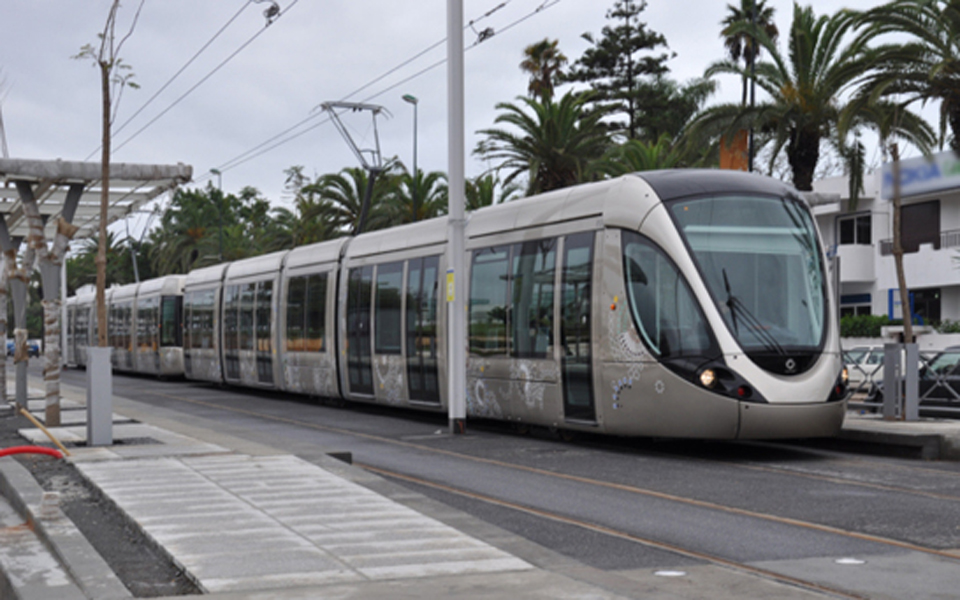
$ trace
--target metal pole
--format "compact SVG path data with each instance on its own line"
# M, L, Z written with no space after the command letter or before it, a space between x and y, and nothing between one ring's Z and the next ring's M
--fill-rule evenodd
M415 222L418 220L418 193L417 160L417 149L418 111L418 100L415 96L408 94L402 96L403 100L413 105L413 162L413 177L412 196L413 212L412 221Z
M750 93L750 99L751 115L755 105L755 64L758 53L757 48L755 31L753 31L751 37L751 47L749 55L751 72ZM754 172L754 128L752 122L749 130L748 151L748 172ZM752 0L752 14L751 18L752 26L756 29L756 0Z
M463 17L462 0L447 0L448 106L448 171L449 181L448 260L447 291L449 332L448 337L448 403L449 423L452 434L465 433L466 411L466 320L464 251L465 159Z
M218 229L219 241L218 250L219 262L223 263L223 237L222 233L223 227L223 223L222 206L223 202L222 181L222 173L217 169L213 168L209 171L218 177L218 201L217 205L218 211Z
M62 262L60 275L61 321L61 345L60 364L62 369L67 363L68 318L67 303L67 259L64 255Z

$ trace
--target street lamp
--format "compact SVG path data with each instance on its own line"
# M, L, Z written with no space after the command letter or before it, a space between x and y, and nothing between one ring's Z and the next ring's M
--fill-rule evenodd
M222 175L221 171L215 168L211 168L209 172L218 177L218 191L219 191L217 204L219 225L218 229L219 241L219 262L223 263L223 242L222 229L223 225L222 210L223 197L222 186Z
M418 187L417 164L417 125L418 103L418 98L410 94L405 94L401 97L404 101L413 105L414 112L413 131L413 188L412 192L413 208L413 222L416 222L418 217Z

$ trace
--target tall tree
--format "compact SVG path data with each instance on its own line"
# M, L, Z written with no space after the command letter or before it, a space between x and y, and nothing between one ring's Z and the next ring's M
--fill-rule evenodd
M691 129L700 133L731 134L751 126L770 136L773 144L771 163L785 147L795 186L800 190L811 190L814 173L819 160L821 142L835 130L845 105L844 96L873 64L867 45L872 35L866 31L854 32L857 22L856 14L844 9L835 14L816 17L811 8L795 5L786 54L781 53L774 41L765 32L746 23L731 26L731 33L746 31L756 36L758 44L771 59L756 63L756 82L769 98L753 107L727 103L708 108L694 119ZM737 62L728 59L713 64L705 71L708 77L722 73L744 76L750 72Z
M369 173L361 167L348 167L335 174L326 174L318 177L316 181L308 186L310 193L315 193L325 204L323 214L333 229L343 235L348 234L353 231L359 221ZM370 231L387 227L390 223L383 207L390 202L390 196L395 193L396 163L392 163L387 170L378 176L373 189L365 230Z
M466 209L471 211L491 205L510 201L521 191L520 186L515 183L504 185L494 173L487 173L466 181Z
M446 214L448 203L448 191L445 173L437 171L426 173L417 168L416 182L409 172L405 169L394 178L395 187L391 193L387 195L387 202L383 205L383 209L391 224L412 223L413 211L413 192L416 190L418 200L416 221L420 221Z
M552 98L555 86L562 80L562 70L568 59L558 48L558 40L551 40L547 38L528 46L524 50L524 59L520 64L521 70L530 75L528 91L531 97L544 101Z
M638 115L647 111L647 96L642 85L645 78L664 74L669 70L665 63L671 57L668 53L652 54L655 49L668 47L664 36L649 29L638 17L646 7L646 0L617 0L605 16L616 25L603 27L599 40L589 33L584 33L582 37L592 45L575 61L566 77L567 81L587 83L595 93L592 102L605 113L626 116L626 122L616 121L612 123L614 129L625 133L628 139L638 138Z
M609 138L605 128L600 121L601 115L597 110L592 110L586 106L587 96L570 92L566 93L559 101L549 100L542 102L526 97L520 97L517 104L500 103L495 106L501 111L494 123L511 125L515 131L497 127L478 131L487 138L480 142L474 152L482 157L502 161L497 168L509 171L502 184L508 185L521 175L528 175L527 195L531 195L572 185L585 181L590 177L590 164L601 157L609 145Z
M690 121L703 107L707 100L717 90L717 81L705 78L697 78L682 84L664 75L652 77L641 85L646 101L645 109L638 113L636 118L637 138L654 145L658 144L662 136L666 135L672 142L676 143Z
M749 29L745 29L744 25L755 23L773 42L778 38L779 32L774 21L775 8L766 5L766 0L741 0L740 7L727 4L728 14L721 23L724 27L721 33L728 56L731 61L737 63L742 59L747 69L742 77L742 104L746 106L748 98L748 78L746 74L759 56L762 48L756 43Z
M99 222L99 237L100 243L96 260L97 268L97 284L96 299L98 323L98 346L107 348L107 310L105 296L107 250L107 227L110 183L111 127L125 86L136 87L129 66L120 59L120 52L124 44L132 35L145 0L141 0L127 33L118 39L116 34L117 18L121 0L114 0L111 4L103 31L98 34L99 42L98 48L90 44L84 45L76 58L92 59L100 72L102 105L101 118L102 131L101 150L101 196Z
M955 152L960 152L960 3L956 0L894 0L863 13L862 20L874 34L895 34L898 38L876 48L876 69L870 72L863 82L864 88L874 98L882 96L902 98L907 105L917 102L940 101L940 122L941 144L948 127L952 135L951 145Z

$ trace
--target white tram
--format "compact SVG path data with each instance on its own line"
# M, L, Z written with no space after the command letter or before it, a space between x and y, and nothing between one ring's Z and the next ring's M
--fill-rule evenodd
M108 344L112 347L111 362L115 370L162 376L182 376L184 371L183 360L183 285L185 277L181 275L171 275L135 284L124 285L106 290ZM67 299L67 331L66 364L70 366L86 366L87 346L97 346L97 322L95 292L88 292Z
M639 173L482 209L471 214L466 229L468 303L467 416L619 435L729 439L828 436L840 430L846 406L837 316L817 229L805 200L782 182L752 174L711 170L676 170ZM446 412L446 303L441 295L446 272L446 217L193 271L184 281L184 370L186 378Z

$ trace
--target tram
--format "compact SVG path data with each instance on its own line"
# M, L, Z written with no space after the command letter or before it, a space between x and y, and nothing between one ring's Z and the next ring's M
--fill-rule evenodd
M758 439L832 436L840 430L846 407L846 384L841 357L837 313L819 234L806 201L786 183L754 174L713 170L648 171L560 190L472 212L466 224L468 349L467 358L467 416L614 435L717 439ZM112 291L111 343L128 351L158 324L157 349L178 348L182 373L189 379L440 412L447 412L447 304L441 294L447 270L447 217L443 217L192 271L182 279L182 293L168 292L173 318L182 318L182 338L171 334L166 311L140 313L140 294L156 288L153 282L140 283L129 314L130 286ZM68 302L68 360L80 364L94 331L95 315L75 316L73 311L91 302L88 296ZM127 365L115 352L113 366Z

